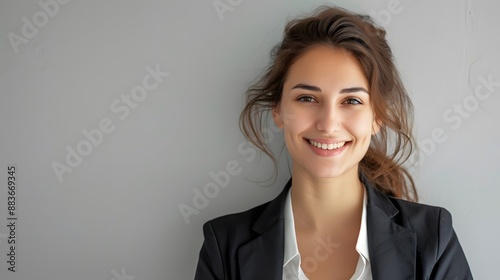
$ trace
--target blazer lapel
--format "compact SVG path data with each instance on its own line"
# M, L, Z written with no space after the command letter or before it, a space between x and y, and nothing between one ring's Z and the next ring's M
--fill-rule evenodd
M416 278L416 234L410 230L403 227L395 223L395 218L399 211L393 204L389 198L376 189L369 182L364 182L366 186L368 195L367 216L368 239L371 268L373 279L391 280L414 279Z
M284 250L284 221L283 214L284 204L288 190L291 186L291 180L289 180L284 189L279 196L270 202L256 221L251 229L259 235L255 239L239 248L238 255L240 270L241 280L270 279L282 280Z

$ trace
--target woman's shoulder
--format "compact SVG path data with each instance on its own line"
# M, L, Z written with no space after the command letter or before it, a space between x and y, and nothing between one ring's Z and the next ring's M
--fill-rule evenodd
M399 210L399 214L405 217L412 219L415 217L419 217L421 216L429 218L438 218L441 216L450 216L451 219L451 214L445 207L439 206L423 203L410 201L398 198L389 197L395 207Z
M452 214L444 207L421 203L414 202L392 197L390 199L394 206L398 209L398 213L395 217L396 222L401 225L416 232L420 236L424 236L427 238L438 237L442 238L453 233Z
M452 216L450 212L443 207L408 201L396 198L390 197L392 203L398 211L392 219L397 224L415 235L417 254L420 260L420 265L425 272L425 275L432 275L434 279L455 279L459 275L463 279L472 279L471 272L457 236L452 224Z
M280 205L280 200L278 196L277 198L244 211L225 215L215 218L206 222L203 227L205 232L212 231L217 236L223 238L229 237L231 239L236 238L245 240L255 235L261 229L275 223L278 220L282 217L282 213Z
M378 188L368 182L366 183L369 196L369 203L379 209L396 223L406 228L417 230L430 230L428 226L436 227L443 226L451 227L451 214L446 208L429 204L411 201L391 196L384 193Z

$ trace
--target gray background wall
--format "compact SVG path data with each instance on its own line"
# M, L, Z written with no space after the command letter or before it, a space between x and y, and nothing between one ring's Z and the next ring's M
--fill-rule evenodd
M453 0L301 1L296 0L250 1L241 0L175 1L132 1L27 1L0 1L0 279L134 279L139 280L192 279L202 241L201 225L207 220L223 214L244 210L273 198L282 188L289 176L286 156L282 154L280 171L276 185L260 186L254 183L271 175L269 160L258 155L239 132L237 120L243 103L242 93L267 64L269 50L281 37L283 27L287 20L310 11L320 4L333 3L360 12L375 15L379 23L387 28L398 65L416 107L416 130L421 150L420 159L412 170L423 202L443 206L453 213L455 227L476 279L494 279L500 247L499 199L500 195L499 140L500 71L498 3L484 0L457 1ZM13 217L8 214L8 168L11 164L16 166L16 208ZM268 139L278 153L284 142L276 129L268 129ZM15 236L15 273L9 271L10 247ZM10 218L17 218L13 237L9 228ZM210 197L199 198L205 188ZM182 216L181 209L191 212Z

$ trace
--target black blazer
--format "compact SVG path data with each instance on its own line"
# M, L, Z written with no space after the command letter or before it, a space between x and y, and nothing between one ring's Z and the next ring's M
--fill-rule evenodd
M445 209L406 201L386 196L375 188L361 176L367 190L367 227L369 255L373 280L434 279L473 279L469 266L454 230L450 213ZM284 252L284 204L287 192L291 185L291 179L281 193L274 200L241 213L224 216L205 223L203 230L205 239L200 252L195 280L230 279L253 280L282 280Z

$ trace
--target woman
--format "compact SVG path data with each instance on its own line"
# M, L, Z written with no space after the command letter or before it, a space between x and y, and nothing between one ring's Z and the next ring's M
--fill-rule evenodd
M247 103L241 115L242 131L249 140L276 161L266 144L260 130L264 113L271 111L276 126L283 130L286 147L292 160L292 177L278 197L267 203L241 213L220 217L204 224L205 241L201 250L195 279L382 279L472 279L470 269L452 226L450 213L444 209L415 203L417 195L411 175L401 166L412 152L412 104L402 84L383 30L375 27L369 18L337 8L324 7L309 17L292 21L286 27L283 41L273 52L271 65L257 83L249 89Z

